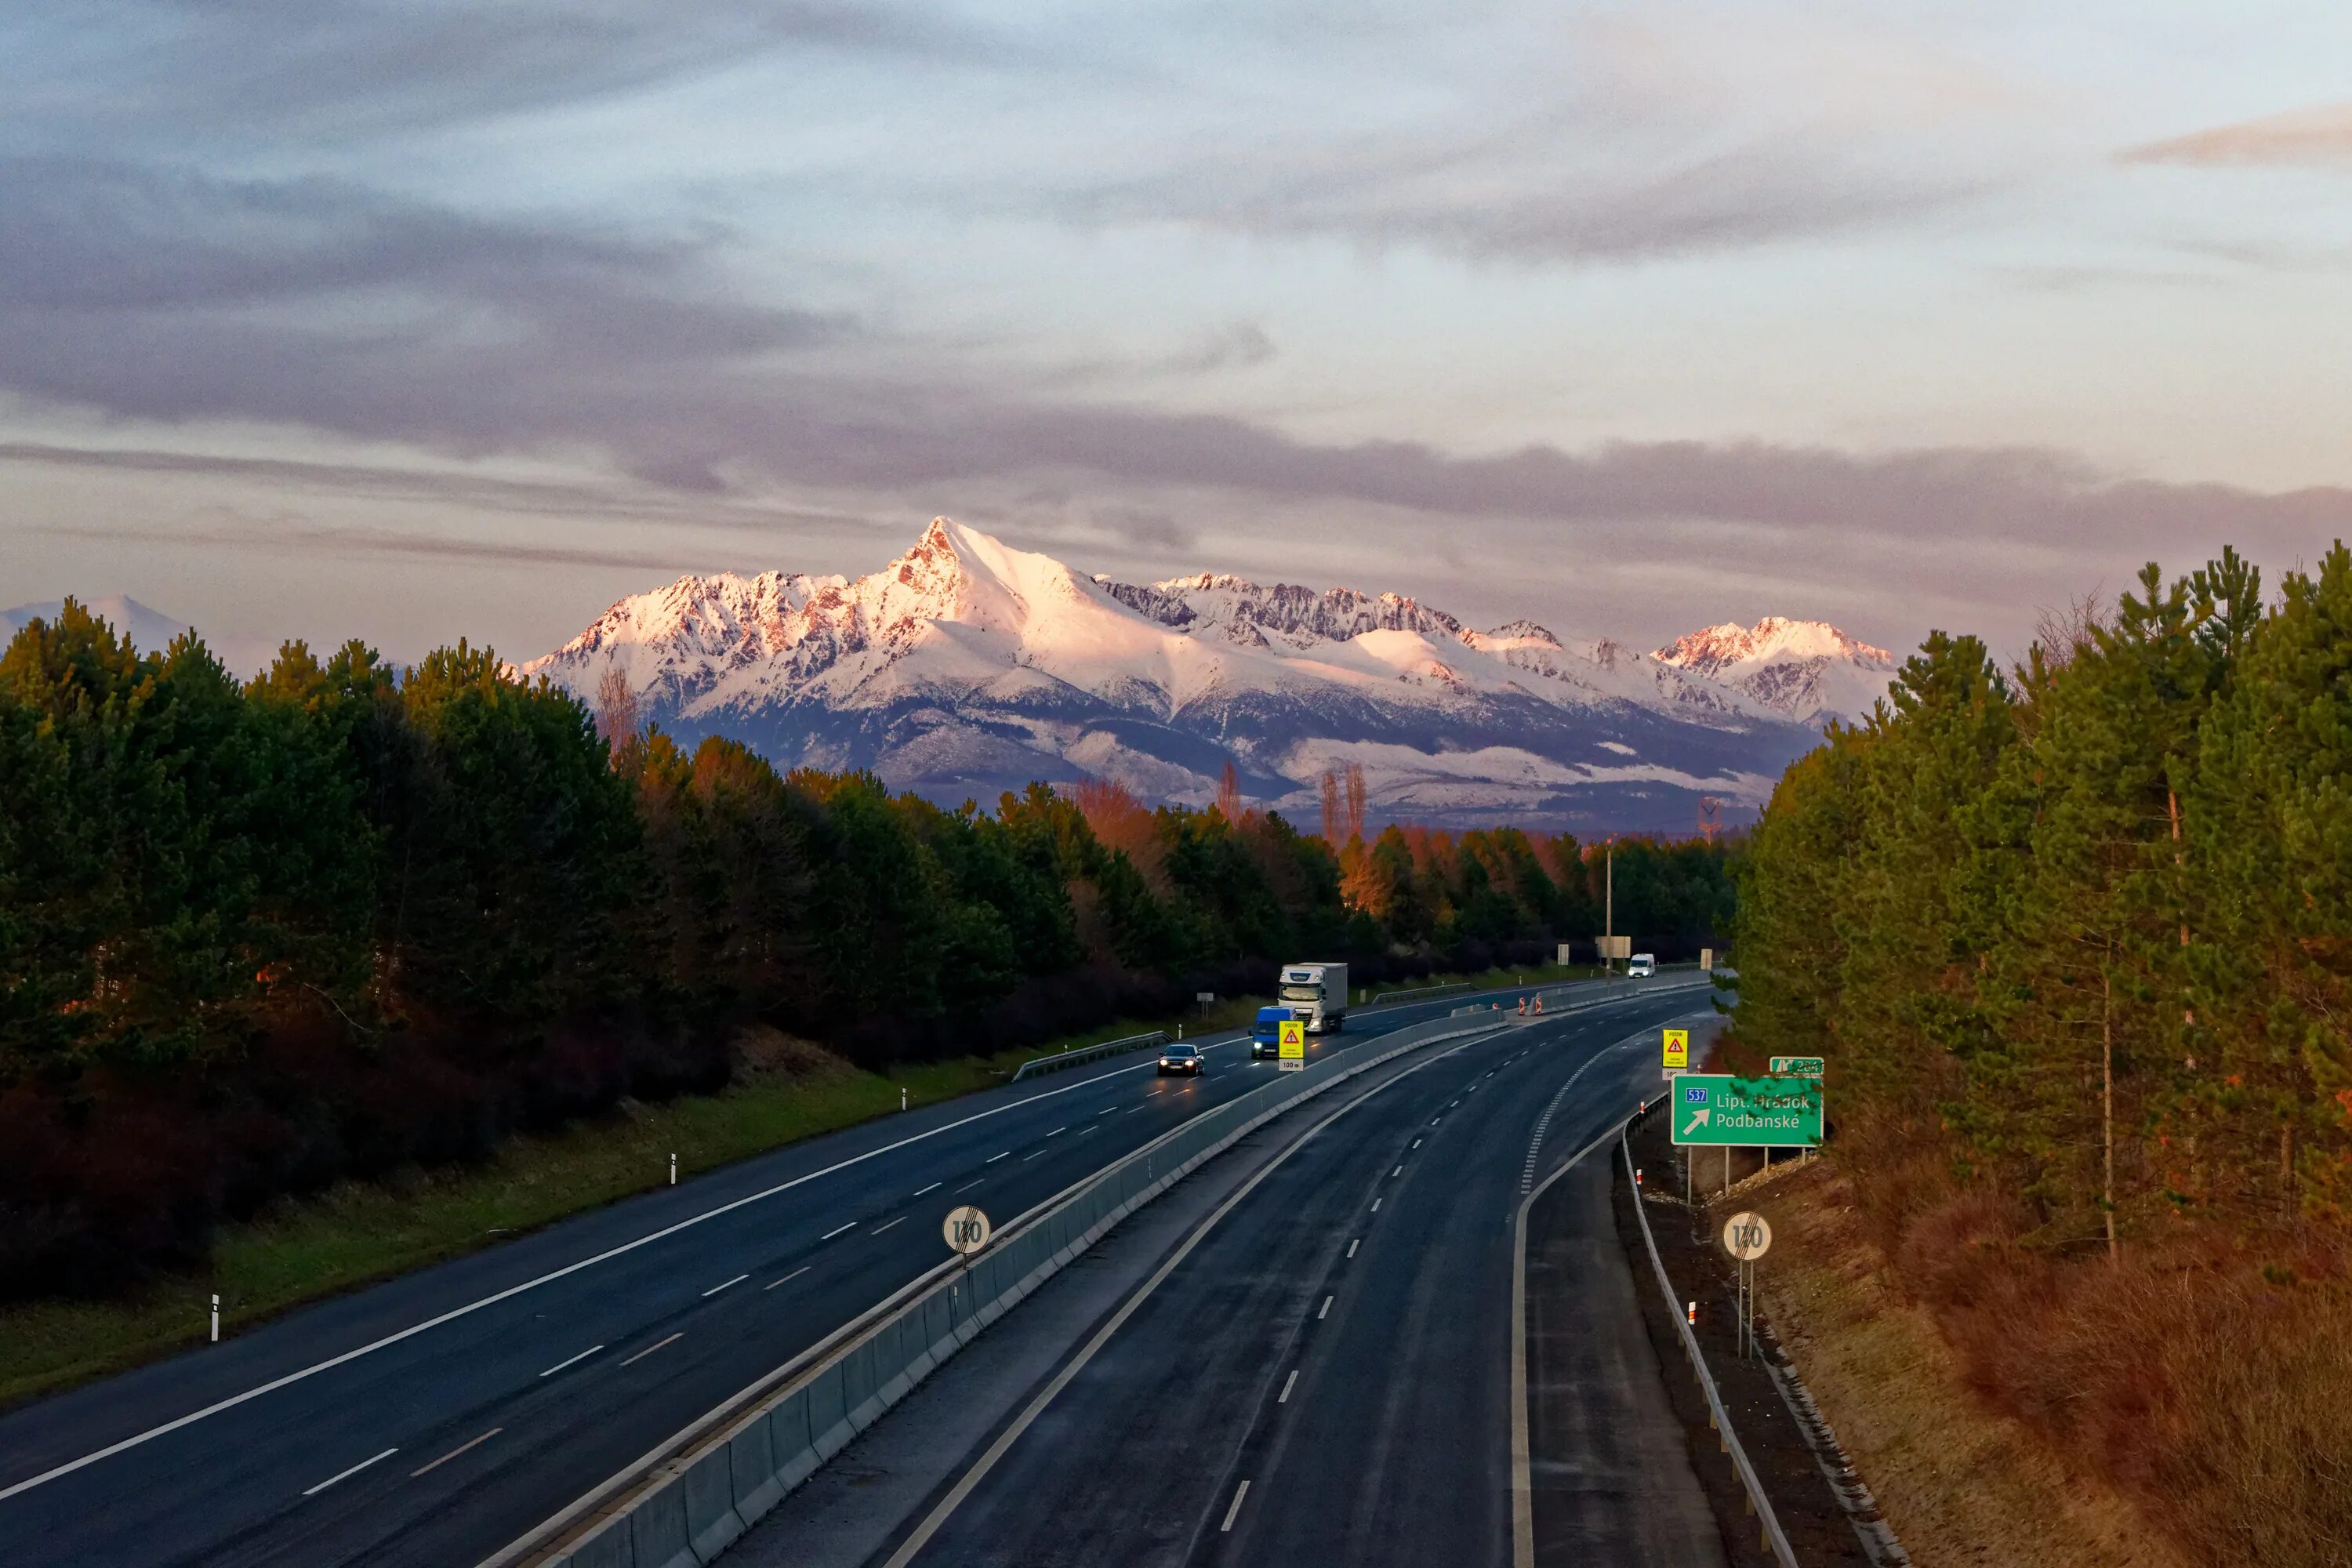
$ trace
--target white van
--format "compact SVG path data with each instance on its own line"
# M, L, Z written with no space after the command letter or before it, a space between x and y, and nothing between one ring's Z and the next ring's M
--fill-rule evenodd
M1655 955L1648 953L1637 953L1631 956L1627 973L1630 978L1654 977L1656 972Z

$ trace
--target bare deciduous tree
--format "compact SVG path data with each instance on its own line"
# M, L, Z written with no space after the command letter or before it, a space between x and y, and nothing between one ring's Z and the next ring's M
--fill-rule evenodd
M625 743L637 733L639 726L639 706L637 697L625 674L617 664L608 666L599 682L595 704L595 720L598 734L606 742L610 755L616 760Z

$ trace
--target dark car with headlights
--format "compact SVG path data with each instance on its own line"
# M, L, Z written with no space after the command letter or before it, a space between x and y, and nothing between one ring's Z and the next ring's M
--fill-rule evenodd
M1200 1074L1203 1068L1203 1060L1198 1047L1183 1044L1172 1044L1165 1047L1158 1063L1159 1074L1180 1073Z

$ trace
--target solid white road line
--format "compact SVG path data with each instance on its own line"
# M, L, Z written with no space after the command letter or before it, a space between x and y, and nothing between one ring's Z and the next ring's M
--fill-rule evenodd
M1526 1244L1528 1215L1540 1195L1610 1138L1620 1136L1630 1115L1572 1155L1520 1200L1515 1215L1512 1262L1513 1279L1509 1347L1510 1356L1513 1552L1513 1568L1535 1568L1532 1500L1530 1416L1527 1383ZM1571 1081L1601 1058L1637 1044L1645 1044L1651 1037L1646 1031L1599 1050L1571 1076Z
M1231 1532L1243 1502L1250 1485L1249 1479L1245 1479L1239 1483L1231 1505L1221 1527L1221 1532Z
M1326 1317L1335 1297L1328 1294L1317 1315L1318 1321L1321 1321Z
M600 1343L547 1369L538 1375L543 1378L572 1365L605 1348Z
M302 1496L311 1496L363 1469L399 1451L396 1447L386 1449L304 1490Z
M809 1271L811 1266L803 1266L762 1288L762 1291L771 1290Z
M627 1358L619 1364L625 1367L633 1364L682 1337L682 1331L672 1333L663 1340Z
M902 1222L907 1216L902 1214L877 1226L869 1235L878 1235Z
M411 1472L412 1479L422 1476L449 1460L457 1457L502 1432L504 1427L495 1427L476 1437Z
M910 1196L919 1197L944 1184L940 1182L935 1182L917 1191Z
M740 1283L748 1279L748 1274L741 1274L723 1283L701 1293L702 1297L706 1299L730 1288L735 1284Z
M1277 1398L1277 1404L1286 1404L1298 1375L1298 1370L1293 1369L1288 1375Z
M826 1233L820 1237L820 1241L832 1239L852 1229L856 1228L859 1222L853 1221Z

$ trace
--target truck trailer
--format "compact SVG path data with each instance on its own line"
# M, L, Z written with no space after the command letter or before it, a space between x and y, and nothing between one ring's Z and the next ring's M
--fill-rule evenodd
M1343 963L1315 962L1288 964L1281 972L1276 1000L1305 1019L1309 1033L1341 1032L1349 997L1348 966Z

